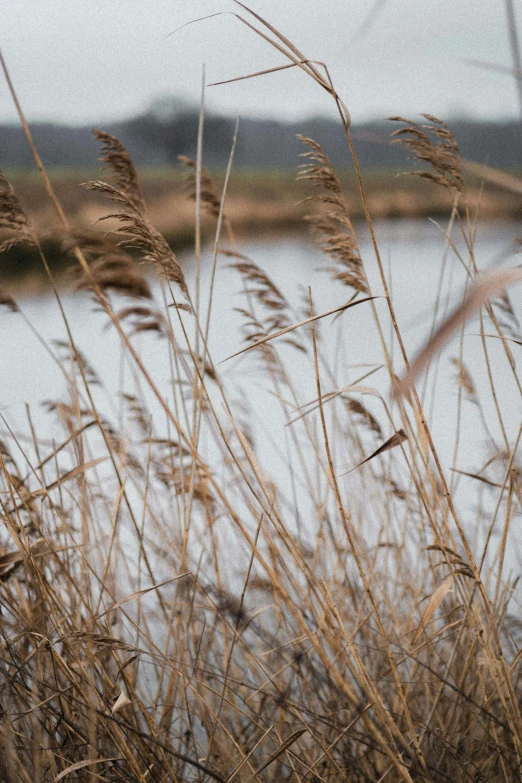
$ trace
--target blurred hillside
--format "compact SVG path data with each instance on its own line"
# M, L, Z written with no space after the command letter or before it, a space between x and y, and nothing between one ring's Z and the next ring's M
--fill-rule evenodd
M336 165L351 218L355 221L364 217L364 211L341 125L329 119L315 118L293 124L248 118L241 121L233 174L227 194L226 208L238 237L270 236L280 232L301 231L307 224L303 219L309 212L310 182L295 179L304 147L297 133L317 139ZM195 157L199 112L177 101L157 102L150 110L125 122L105 124L103 128L123 140L138 167L150 219L177 252L192 244L194 235L194 203L185 180L188 171L178 160L179 155ZM420 178L397 176L400 172L419 168L419 162L410 160L403 145L393 144L391 135L399 126L389 121L356 126L352 133L359 161L365 172L366 199L373 218L417 218L422 216L449 215L454 204L450 192ZM117 225L98 220L108 213L106 199L78 184L100 175L99 150L89 127L71 127L49 124L32 124L32 128L37 147L51 175L56 192L75 233L112 231ZM0 126L0 169L5 171L39 236L55 274L65 273L71 262L62 246L62 231L35 168L22 130L14 126ZM522 147L520 125L516 122L501 124L460 121L450 123L465 159L505 170L522 169ZM510 218L519 220L522 216L522 191L513 187L511 174L485 175L482 167L465 166L467 204L480 219ZM208 114L205 122L204 161L221 187L235 128L234 119ZM26 291L29 277L41 286L41 263L37 253L26 247L14 247L2 254L1 280L22 281ZM213 236L215 218L205 213L202 219L203 240Z
M254 168L295 168L303 148L296 135L301 133L320 141L336 166L350 166L349 154L340 124L330 119L314 118L291 124L276 121L245 118L241 120L235 159L235 167ZM137 164L141 166L171 166L181 154L195 157L198 122L198 110L174 100L156 102L148 111L124 122L104 124L102 129L114 134L123 141ZM456 120L449 123L459 143L464 158L499 168L515 169L522 167L522 136L519 122L485 123L467 120ZM45 164L52 168L70 167L91 169L97 167L98 149L89 127L73 127L44 123L32 124L35 140ZM391 133L398 127L395 123L384 121L354 126L353 135L361 167L368 169L409 168L407 153L400 146L391 144ZM226 166L235 125L235 119L207 114L205 125L205 165L220 168ZM0 126L0 169L32 167L32 159L22 132L18 126Z

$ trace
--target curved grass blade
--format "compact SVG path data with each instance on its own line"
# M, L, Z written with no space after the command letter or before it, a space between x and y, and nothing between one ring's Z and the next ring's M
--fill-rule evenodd
M418 375L434 355L440 351L455 331L491 299L500 294L511 284L522 280L522 268L504 268L481 274L474 284L469 294L458 308L445 320L413 361L403 378L398 382L394 391L394 397L404 396L410 389Z
M283 753L298 739L309 729L304 728L296 731L285 740L282 743L261 766L257 768L255 772L247 781L247 783L255 778Z
M71 765L64 770L55 777L53 783L57 783L61 780L65 778L67 775L80 769L91 765L110 762L113 761L119 761L124 760L120 757L112 757L114 758L98 759L93 759L83 760L75 763Z
M380 296L373 296L347 303L336 308L334 308L318 315L312 316L297 323L286 327L270 335L265 336L235 353L218 363L221 364L237 356L253 349L265 343L290 332L302 326L318 320L327 316L334 314L379 297Z
M357 465L349 470L343 473L338 477L347 475L375 457L385 452L398 446L406 440L408 440L408 436L402 428L396 432L381 446L368 457Z
M98 620L102 618L102 617L124 604L142 596L158 588L175 581L189 574L191 572L186 572L146 588L134 592L114 604L96 618Z

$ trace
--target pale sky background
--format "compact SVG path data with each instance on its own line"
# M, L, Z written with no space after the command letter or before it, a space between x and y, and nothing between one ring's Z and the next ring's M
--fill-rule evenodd
M188 26L168 38L164 37L183 24L204 15L240 9L229 0L0 0L0 43L28 119L89 123L126 118L144 110L159 95L177 95L199 103L202 65L206 64L207 82L227 79L284 63L283 58L228 13ZM470 66L463 61L468 57L510 67L511 63L504 0L380 0L382 7L368 35L352 40L376 0L251 0L251 7L286 34L309 58L325 61L355 121L395 114L412 115L425 111L447 118L463 115L485 118L502 118L518 116L516 89L512 77ZM294 119L310 114L332 114L331 100L300 72L288 71L236 84L208 88L207 106L222 113ZM17 120L5 84L0 78L0 122ZM522 0L515 0L519 29L522 25Z

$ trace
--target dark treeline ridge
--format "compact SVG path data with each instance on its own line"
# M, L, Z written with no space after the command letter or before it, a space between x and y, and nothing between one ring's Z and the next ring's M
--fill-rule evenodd
M235 158L236 166L248 168L276 168L295 167L303 148L296 136L302 134L319 140L336 166L350 166L349 154L340 124L334 120L316 117L294 123L246 118L241 119ZM174 164L179 154L195 156L198 121L198 111L192 108L159 112L154 108L126 121L104 124L103 129L119 137L125 144L136 163L141 166L168 166ZM458 119L448 122L459 143L464 158L495 167L515 169L522 165L522 137L519 123L515 121L499 123ZM47 123L36 123L32 127L35 140L45 164L50 167L96 168L98 152L90 127L76 127ZM406 168L410 165L404 147L391 143L391 134L398 126L390 120L354 125L353 135L360 164L364 169ZM205 162L207 166L219 168L226 165L234 132L235 119L208 114L205 125ZM2 125L0 129L0 169L33 167L32 159L21 129L13 125Z

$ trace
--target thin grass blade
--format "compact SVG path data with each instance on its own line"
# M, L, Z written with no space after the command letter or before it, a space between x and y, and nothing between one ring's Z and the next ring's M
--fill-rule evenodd
M352 302L347 303L341 306L324 312L324 313L310 317L290 326L284 328L270 335L263 337L223 360L219 363L221 364L248 351L252 350L265 343L290 332L300 327L328 316L342 311L363 303L380 297L376 296L372 296Z

